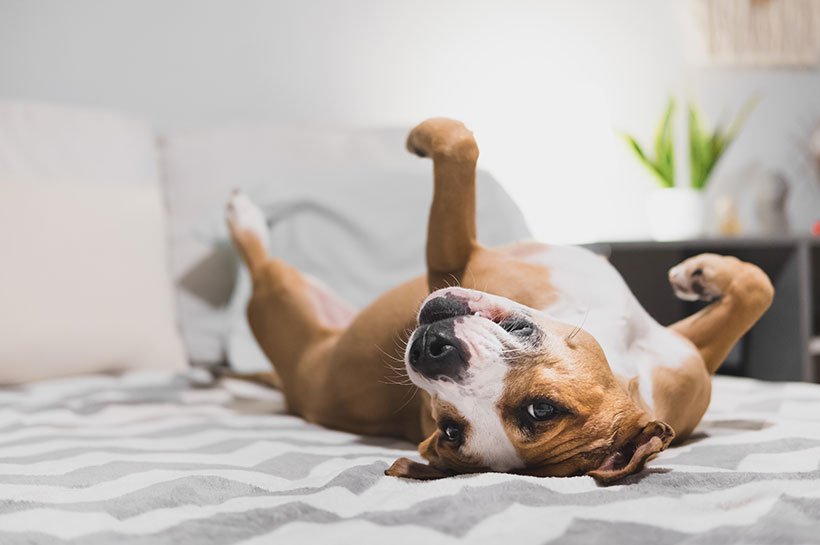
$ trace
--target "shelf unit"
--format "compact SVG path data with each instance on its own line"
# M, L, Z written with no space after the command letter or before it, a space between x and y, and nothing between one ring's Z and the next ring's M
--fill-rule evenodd
M769 310L741 341L719 372L769 380L788 380L820 382L820 238L804 237L779 237L775 238L723 238L660 242L649 241L605 242L587 245L591 249L607 257L620 272L643 306L662 324L670 324L696 311L704 304L681 301L675 297L666 279L667 270L686 258L705 252L732 255L760 266L771 278L776 290L775 300Z

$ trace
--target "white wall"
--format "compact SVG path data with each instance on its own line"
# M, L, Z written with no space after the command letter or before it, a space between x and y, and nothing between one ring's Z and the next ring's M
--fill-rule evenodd
M763 154L773 165L788 164L790 149L770 150L794 121L815 122L820 114L819 73L764 73L749 80L746 76L707 77L686 68L679 20L682 4L652 0L453 1L313 0L205 0L77 1L0 0L0 96L52 100L126 110L143 116L165 130L250 122L353 125L410 125L432 114L463 118L478 134L483 166L493 171L519 201L540 238L559 241L639 237L645 233L643 201L652 181L625 151L614 130L623 128L648 138L670 92L690 90L713 112L733 108L755 89L772 93L755 116L732 155L732 165ZM820 189L805 184L794 212L803 231L820 212Z

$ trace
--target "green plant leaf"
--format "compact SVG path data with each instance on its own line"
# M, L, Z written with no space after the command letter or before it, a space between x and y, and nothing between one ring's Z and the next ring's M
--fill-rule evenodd
M675 187L675 165L673 132L672 128L673 116L676 106L675 99L671 98L668 103L655 134L654 143L654 159L649 156L635 138L627 134L621 134L640 162L653 173L659 185L665 188Z
M674 162L674 146L672 130L672 119L676 106L674 98L669 101L663 117L657 129L655 139L655 160L656 168L669 187L674 186L675 171Z
M622 134L622 136L630 148L639 160L655 177L661 187L672 187L674 184L673 180L666 177L665 173L659 169L655 161L648 157L641 146L634 137L627 134Z
M748 119L756 108L760 101L760 96L753 96L750 100L745 103L741 110L735 118L730 124L726 132L726 145L724 149L735 140L740 131Z
M744 105L741 111L725 130L718 126L711 133L705 129L700 113L694 105L689 104L689 118L690 180L692 188L699 189L705 188L715 167L737 136L759 101L756 96Z
M704 129L700 114L695 106L690 104L688 110L689 134L690 170L690 178L691 186L696 189L702 189L705 183L705 175L706 165L709 161L710 149L711 145Z

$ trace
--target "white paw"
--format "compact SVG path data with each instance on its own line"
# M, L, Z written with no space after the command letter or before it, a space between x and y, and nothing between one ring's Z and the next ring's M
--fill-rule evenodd
M227 218L233 229L240 231L248 231L256 235L266 248L268 245L269 234L267 221L264 214L261 209L257 206L243 193L237 190L232 195L226 206L226 212Z
M721 265L722 256L716 256L708 254L704 254L686 260L668 271L669 281L673 288L675 295L682 300L691 301L712 301L723 295L723 290L718 281L718 270Z

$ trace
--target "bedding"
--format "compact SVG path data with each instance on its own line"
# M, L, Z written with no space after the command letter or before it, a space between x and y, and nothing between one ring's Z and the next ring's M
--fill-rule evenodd
M816 543L820 537L820 385L764 382L716 376L712 406L696 432L685 444L662 453L641 473L611 487L600 487L590 477L542 478L501 474L465 475L432 482L407 481L383 476L383 471L399 456L415 456L414 446L398 440L362 437L324 429L283 413L280 393L230 379L215 386L196 388L185 376L154 372L134 372L118 376L100 375L42 382L0 391L0 544L130 544L407 543L497 543L502 536L517 544L623 542L636 544L713 543Z

